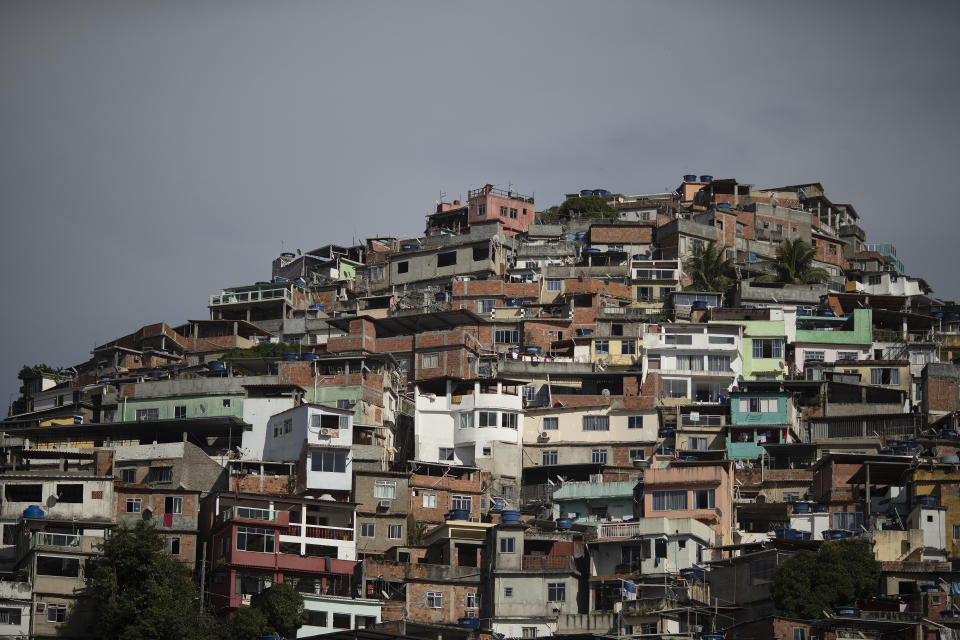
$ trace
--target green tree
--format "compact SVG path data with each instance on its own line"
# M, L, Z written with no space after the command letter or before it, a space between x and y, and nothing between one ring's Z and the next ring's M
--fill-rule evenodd
M304 609L304 601L302 595L291 585L284 583L274 585L257 595L253 602L254 607L263 612L270 628L286 637L292 637L298 629L307 622L307 614Z
M853 539L824 543L818 551L801 550L777 567L774 573L771 594L780 614L785 616L810 619L822 617L824 611L831 612L833 607L849 605L877 594L880 580L880 564L874 560L869 543Z
M729 287L735 278L734 268L732 259L725 257L725 246L712 241L706 245L694 244L692 256L684 264L685 273L691 277L692 283L686 289L698 291L725 292Z
M592 196L580 196L569 198L558 207L552 207L541 213L539 217L544 222L555 222L562 219L569 219L574 216L591 219L616 218L618 211L609 205L603 197L590 195Z
M109 640L173 640L178 639L199 640L217 636L215 624L210 614L198 612L198 590L190 575L190 571L180 562L161 551L163 543L155 527L139 520L133 529L120 527L102 544L102 556L96 563L89 581L94 593L96 625L102 637Z
M778 248L774 265L776 276L763 276L757 280L772 281L789 284L808 284L825 282L829 277L829 273L825 269L812 266L817 251L814 247L799 239L792 240L787 239Z
M232 617L222 628L221 637L225 640L258 640L260 636L271 632L267 617L260 609L251 607L244 607L237 610Z

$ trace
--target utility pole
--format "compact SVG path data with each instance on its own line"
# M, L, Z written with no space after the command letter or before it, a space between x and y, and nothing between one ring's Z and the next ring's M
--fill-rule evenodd
M202 544L201 570L200 581L199 608L200 613L202 614L204 608L205 588L205 575L206 555L207 543L205 540Z

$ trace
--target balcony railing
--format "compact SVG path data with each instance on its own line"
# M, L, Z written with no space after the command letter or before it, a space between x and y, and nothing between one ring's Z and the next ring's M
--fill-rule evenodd
M354 538L354 532L352 528L331 527L327 526L309 525L303 526L299 524L291 524L283 533L283 535L341 541L352 541Z
M554 569L565 570L573 570L573 558L569 556L524 556L522 563L523 570L550 570Z
M637 536L645 533L641 524L637 523L613 523L609 524L602 524L598 527L597 536L600 538L616 538L621 537L625 538Z
M47 533L42 532L38 532L34 534L33 542L33 546L50 546L79 548L81 545L81 536L73 534Z
M267 509L244 507L237 507L229 507L223 513L223 520L241 519L256 520L267 522L276 522L278 517L278 512Z
M210 296L210 302L209 306L215 306L277 300L284 300L293 305L293 295L289 288L274 288L237 292L225 292L219 295Z

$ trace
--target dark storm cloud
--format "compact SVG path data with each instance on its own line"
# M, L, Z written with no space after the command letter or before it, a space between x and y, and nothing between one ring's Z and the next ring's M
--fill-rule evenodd
M3 399L15 390L14 374L22 362L69 365L87 358L91 346L154 321L177 322L206 315L207 296L223 287L264 279L280 246L303 249L378 234L414 235L442 189L450 199L488 181L535 193L540 207L559 202L564 192L586 186L638 193L675 187L682 173L708 173L765 186L820 180L833 200L855 204L870 240L895 242L910 272L927 278L941 297L960 298L952 252L958 228L951 195L957 169L957 10L948 3L629 3L63 2L0 3L0 205L6 225L1 247Z

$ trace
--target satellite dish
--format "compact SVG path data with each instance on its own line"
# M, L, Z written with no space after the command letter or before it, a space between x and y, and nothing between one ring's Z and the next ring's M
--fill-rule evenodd
M606 398L609 398L611 394L610 390L606 388L605 388L601 390L601 395Z

